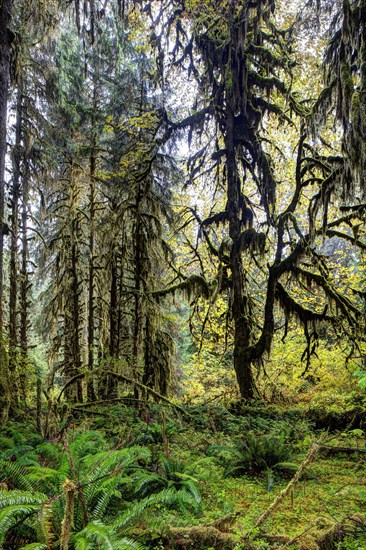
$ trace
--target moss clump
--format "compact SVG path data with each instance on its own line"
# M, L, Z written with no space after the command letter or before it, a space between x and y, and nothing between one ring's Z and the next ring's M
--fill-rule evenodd
M351 117L352 127L357 128L359 123L359 119L360 101L360 96L359 92L354 92L352 96L351 105Z
M226 533L223 533L217 529L211 526L196 526L198 527L186 528L176 528L169 531L166 542L177 550L181 550L186 549L213 548L221 550L233 550L236 544L232 536ZM247 545L242 547L248 550L252 549L253 547L249 541Z

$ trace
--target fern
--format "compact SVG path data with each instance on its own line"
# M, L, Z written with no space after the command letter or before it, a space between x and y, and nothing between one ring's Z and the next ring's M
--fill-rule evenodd
M150 459L150 450L140 447L134 447L115 451L103 451L87 457L80 462L80 468L79 475L82 479L82 489L89 514L97 525L99 521L108 513L113 514L111 503L112 500L122 501L122 493L120 488L126 481L129 477L128 475L120 475L126 472L139 461L146 461ZM82 522L81 509L80 505L76 510L75 525L76 529L80 529Z
M121 499L122 496L119 488L128 478L121 475L127 471L130 467L140 461L145 462L150 459L151 454L148 449L140 447L132 447L126 449L100 452L93 455L85 457L80 463L80 470L79 475L83 480L83 492L88 510L94 520L100 520L105 513L110 505L112 499ZM80 528L82 519L79 513L75 519L75 524L76 528Z
M73 442L72 440L70 444L70 451L73 457L75 463L82 459L86 456L90 456L94 455L98 453L103 449L107 449L108 445L106 441L101 432L100 432L90 430L85 432L75 432Z
M201 500L200 495L197 501L192 493L185 488L177 489L173 487L171 487L159 492L156 496L156 502L169 508L176 509L180 510L180 512L185 513L189 510L197 514L201 513L201 505L200 507Z
M69 468L54 469L37 465L38 466L32 466L27 469L27 479L33 487L37 487L37 489L43 492L53 491L55 487L61 486L63 481L68 477L69 473Z
M51 501L47 501L43 506L39 514L39 519L40 535L38 538L47 542L48 547L52 541L53 542L54 537L53 526L54 513Z
M131 477L130 482L135 486L134 495L138 498L142 498L149 495L157 492L165 488L166 482L158 473L149 472L145 470L141 470L133 476Z
M33 543L27 544L27 545L20 548L19 550L47 550L47 546L46 544L35 542L37 543Z
M75 543L75 550L90 550L95 548L94 543L97 544L100 550L144 550L144 547L138 543L127 538L118 538L115 530L113 526L104 524L98 521L92 521L85 528L74 537Z
M37 457L32 446L27 444L20 446L16 446L6 452L2 454L2 459L6 460L10 460L14 457L16 458L17 462L23 466L28 466L28 465L37 463Z
M172 440L178 433L182 431L182 428L173 423L169 422L164 427L160 424L156 423L153 423L149 425L143 424L144 428L142 432L135 437L134 442L137 444L146 445L163 443L164 439Z
M201 503L201 496L199 488L196 480L193 478L187 476L185 477L181 476L184 480L184 490L193 497L195 503L199 506Z
M35 450L39 458L42 465L46 465L55 468L60 466L60 462L62 458L63 450L62 445L58 444L51 443L46 441L38 445Z
M0 510L5 508L9 506L18 505L37 504L42 505L48 500L47 496L41 493L20 491L19 490L5 491L0 490Z
M35 490L35 486L29 478L27 469L23 466L16 462L0 459L0 478L8 483L12 486L25 491L30 491Z
M8 437L4 436L0 436L0 448L7 451L10 449L14 449L14 443L12 439Z
M24 521L30 516L40 511L48 499L46 495L39 493L32 493L16 490L12 491L0 491L0 546L2 546L6 535L11 528L20 521Z
M94 519L101 519L106 512L108 507L113 499L122 500L122 495L121 491L116 488L119 486L119 481L117 476L104 481L104 483L99 487L98 494L95 498L96 502L94 506L91 511L92 515Z
M200 511L201 498L198 480L190 474L195 470L195 465L186 466L183 462L166 459L160 463L158 472L148 472L142 469L134 474L131 479L135 486L134 496L139 498L154 494L160 499L160 503L167 505L171 508L175 507L182 511L190 509L196 513Z
M213 446L208 451L218 457L225 466L224 475L227 477L233 477L242 475L247 472L262 472L274 468L278 463L287 462L292 453L292 448L286 444L284 435L275 437L272 433L260 436L249 431L242 440L237 441L235 447L223 446Z
M113 527L117 530L124 530L132 526L140 517L147 508L161 503L162 501L159 495L152 495L141 500L136 501L128 505L127 509L121 514L113 521Z

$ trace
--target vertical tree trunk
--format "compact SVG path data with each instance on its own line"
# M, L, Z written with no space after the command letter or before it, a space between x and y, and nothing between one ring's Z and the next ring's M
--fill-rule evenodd
M90 174L90 183L89 206L90 217L89 224L89 250L88 301L88 368L91 373L94 368L94 343L95 335L94 304L94 287L95 283L94 279L95 271L94 259L95 247L95 201L96 199L95 194L96 150L96 138L95 117L93 114L91 132L91 149L89 162ZM96 399L94 384L94 379L92 376L87 383L87 398L91 401ZM96 101L96 87L94 83L93 96L93 112L97 108Z
M77 177L74 173L74 166L72 160L70 170L70 211L69 240L65 240L64 245L67 251L68 277L68 289L65 306L64 319L65 326L64 330L65 346L65 377L67 382L75 376L80 374L82 365L80 336L81 328L81 323L83 316L82 303L80 299L80 283L82 278L80 260L80 223L77 210L73 208L78 202L78 186ZM82 382L79 377L75 382L67 387L65 393L67 399L72 402L83 402L83 393Z
M29 306L28 297L30 286L28 267L28 260L29 256L27 227L28 223L28 215L29 181L30 177L29 170L29 162L26 154L24 158L24 162L22 178L22 193L21 216L21 256L19 300L20 298L20 339L19 343L21 355L21 361L20 390L22 397L25 397L26 389L27 372L26 371L29 365L28 358L28 339L29 317Z
M17 91L16 121L15 132L15 145L13 151L13 177L11 199L11 228L10 251L9 288L9 379L12 389L12 399L11 408L17 407L19 399L19 383L18 340L18 281L19 277L18 260L19 214L20 183L21 179L22 115L22 88L20 84Z
M78 259L77 261L78 252L76 244L72 242L70 254L70 279L71 293L69 299L70 301L68 313L65 317L65 377L67 382L80 373L81 367L81 360L80 337L79 333L80 325L80 313L79 309L80 305L79 294ZM79 379L65 389L65 393L66 399L71 402L83 402L83 397L81 380Z
M135 220L134 245L135 249L134 260L134 290L135 294L134 313L133 346L133 360L134 378L138 381L140 381L140 371L142 356L142 351L141 347L142 339L143 312L142 295L143 290L142 281L142 252L141 247L142 243L141 232L141 216L140 211L142 196L141 186L138 184L136 193L135 212L136 219ZM139 392L137 387L135 387L135 397L139 398Z
M72 248L71 262L72 268L72 285L73 317L73 333L72 337L73 359L73 365L75 374L80 374L81 368L81 360L80 337L79 331L80 327L80 313L79 288L78 265L78 259L77 261L78 253L77 246L73 243ZM76 383L76 394L78 403L83 401L82 384L80 378Z
M118 284L118 259L116 250L113 247L111 259L111 275L109 291L109 347L108 351L110 359L112 360L118 357L118 347L119 331L118 320L120 304L119 305ZM111 396L116 389L116 381L111 376L102 374L99 378L98 391L98 395L100 399L105 399Z
M5 211L5 166L6 146L7 124L7 108L10 72L10 50L12 38L9 28L10 24L13 5L13 0L1 0L0 5L0 370L0 413L2 422L6 421L8 415L9 399L9 393L7 377L8 373L6 367L7 361L6 352L4 344L4 301L3 276L4 254L4 235L6 232L6 224L4 219Z
M36 424L37 432L42 435L42 424L41 420L42 406L42 382L40 378L37 378L37 383L36 404Z
M109 300L110 298L109 309L109 324L110 328L109 333L109 354L111 358L115 358L117 355L118 327L118 274L117 257L116 253L113 253L111 269L111 274L110 293Z
M240 209L240 180L238 174L234 138L235 133L233 108L227 104L226 132L225 143L227 154L227 208L229 219L229 232L232 243L230 260L232 275L232 312L234 324L234 367L241 395L245 399L253 398L255 394L255 386L251 368L251 362L248 353L251 335L251 321L248 314L248 299L245 293L245 278L239 244L239 239L241 230Z

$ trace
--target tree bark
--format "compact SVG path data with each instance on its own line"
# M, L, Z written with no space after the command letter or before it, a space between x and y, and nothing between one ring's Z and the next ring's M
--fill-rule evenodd
M81 356L80 333L81 314L80 291L79 268L79 249L78 245L79 231L79 221L76 217L70 221L70 231L69 242L64 245L70 247L68 262L70 291L68 298L70 307L65 309L65 336L65 373L67 381L80 374L82 363ZM71 402L83 402L83 395L81 378L77 378L75 384L70 385L65 393L67 400ZM72 169L71 167L71 178L73 178Z
M239 243L241 229L240 210L240 195L241 191L235 152L234 135L235 131L233 110L230 105L227 105L225 141L227 160L227 212L229 220L229 233L232 243L230 258L232 285L232 313L234 324L234 367L241 396L245 399L252 399L255 395L255 386L251 368L251 358L249 352L251 333L251 323L248 313L248 298L245 293L245 277Z
M0 414L2 423L7 420L9 404L9 394L7 377L8 375L6 366L7 362L6 352L4 344L4 292L3 283L4 251L4 234L7 234L6 225L4 217L5 213L5 169L6 147L7 125L7 112L8 94L10 82L10 51L12 39L12 34L10 30L10 25L13 6L13 0L2 0L0 3L0 366L1 370L0 375Z
M80 313L79 306L80 308L79 293L79 282L77 260L78 253L76 245L74 243L72 249L72 288L73 316L72 352L72 356L73 364L76 374L80 374L81 365L81 361L80 338L79 334L80 322ZM83 402L82 385L81 380L79 378L76 384L76 397L78 402Z
M94 301L95 269L94 261L95 247L95 195L96 191L95 186L96 158L96 139L95 118L93 114L91 125L91 150L89 162L90 168L90 183L89 206L90 217L89 224L89 251L88 302L88 368L91 373L94 367L94 347L95 331L94 308ZM88 400L95 400L96 396L94 386L94 380L92 377L87 383L87 396ZM93 113L97 107L96 102L96 88L94 83L93 96Z
M133 376L135 380L140 381L140 370L141 362L143 358L142 353L143 314L143 303L142 262L142 248L143 237L141 234L142 229L141 224L141 210L142 192L141 185L137 183L137 187L135 201L135 217L134 246L135 250L134 259L134 280L135 288L134 301L135 299L134 308L133 356L134 371ZM136 385L134 392L136 399L140 398L138 388Z
M21 179L21 174L22 120L22 87L20 83L17 92L16 120L15 131L15 145L13 149L13 176L11 200L11 227L10 250L9 291L9 378L12 389L11 407L13 408L17 406L19 399L19 382L18 372L19 368L18 353L18 281L19 277L18 260L19 214L20 185Z
M20 338L19 343L22 357L21 362L22 366L20 378L20 391L23 397L25 397L26 389L26 383L27 375L26 370L29 366L28 357L28 340L29 318L29 305L28 296L31 285L29 280L28 265L29 254L27 229L28 225L28 210L29 188L30 173L29 172L29 161L27 153L24 158L24 162L22 178L22 191L21 214L21 255L19 301L20 299Z

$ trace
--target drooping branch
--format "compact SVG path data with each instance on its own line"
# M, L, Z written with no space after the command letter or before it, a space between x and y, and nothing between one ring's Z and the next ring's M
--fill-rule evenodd
M296 278L302 278L308 284L313 283L318 287L322 288L326 294L335 304L340 310L349 323L354 326L358 326L358 321L362 314L360 310L345 296L343 295L334 288L327 277L323 274L319 274L294 266L293 273Z
M357 237L358 230L362 224L360 224L356 226L352 226L353 235L350 235L346 233L340 231L332 230L328 230L326 231L326 235L331 238L336 237L344 240L349 242L354 245L359 249L364 250L366 250L366 243L365 243L358 238Z
M293 315L304 325L312 322L316 322L327 321L329 322L333 320L332 316L327 315L327 306L322 313L318 313L304 307L295 300L287 293L285 289L281 283L277 282L276 287L275 295L276 299L280 304L287 317Z
M169 287L165 289L155 291L151 294L157 298L158 298L176 294L177 292L181 292L185 294L189 297L196 296L201 296L208 299L210 295L210 290L209 286L203 277L196 275L191 275L181 282L173 286Z

